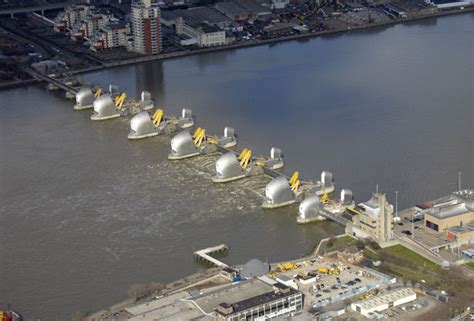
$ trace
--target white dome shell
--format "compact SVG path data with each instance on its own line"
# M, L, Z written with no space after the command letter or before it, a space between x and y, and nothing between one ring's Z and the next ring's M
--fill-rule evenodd
M321 207L320 197L316 196L312 196L307 198L302 201L299 207L298 214L299 218L304 219L310 219L317 218L319 215L319 211Z
M280 176L273 179L267 185L265 189L265 194L267 201L271 204L278 204L290 201L294 199L294 195L291 189L287 178L283 176Z
M131 130L137 135L144 135L152 133L155 131L154 127L149 114L147 111L142 111L137 114L131 119L130 124Z
M176 156L185 156L185 155L194 153L198 150L194 144L191 134L187 131L183 131L174 136L171 140L171 144L172 154Z
M228 152L220 157L216 162L216 173L219 178L225 179L241 175L243 171L240 165L236 155L232 152Z
M77 105L81 106L92 105L95 99L95 97L92 92L90 88L86 87L82 87L76 94L76 97L75 95Z
M109 116L117 113L114 102L113 101L111 96L109 95L102 95L95 100L93 104L94 111L99 117Z

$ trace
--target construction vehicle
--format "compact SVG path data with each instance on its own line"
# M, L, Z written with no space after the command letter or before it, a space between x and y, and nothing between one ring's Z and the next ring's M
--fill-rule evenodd
M318 271L320 273L328 274L329 270L328 268L319 268Z
M277 270L280 270L278 271L283 272L295 269L298 267L294 262L288 262L290 263L286 263L278 264L277 266Z
M332 268L334 269L330 269L328 273L330 275L340 275L340 269L338 268Z

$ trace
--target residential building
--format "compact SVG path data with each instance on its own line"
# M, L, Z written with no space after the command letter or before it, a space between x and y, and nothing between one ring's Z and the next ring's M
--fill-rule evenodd
M87 16L94 7L83 5L73 5L67 7L56 16L54 20L54 27L53 27L56 32L63 32L67 30L72 28L75 24Z
M114 24L110 24L104 28L96 32L93 36L89 41L90 49L95 51L119 47L126 47L128 42L127 35L130 31L129 25L124 23L116 23Z
M157 0L135 0L132 4L132 16L133 46L134 51L149 55L158 54L162 51L161 31L160 23L161 17L161 13Z
M100 13L90 13L79 21L76 21L71 31L71 39L78 40L92 37L94 33L105 27L110 23L112 16Z

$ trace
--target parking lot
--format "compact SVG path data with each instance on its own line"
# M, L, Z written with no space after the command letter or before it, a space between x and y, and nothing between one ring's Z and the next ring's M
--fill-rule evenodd
M412 238L426 247L430 249L446 245L448 242L443 233L439 233L425 226L424 225L424 219L416 219L412 223L412 216L416 214L416 211L413 209L409 209L402 212L399 212L400 222L394 224L394 231L397 236L406 236Z
M381 288L387 286L388 278L383 278L379 275L360 267L347 265L342 263L324 258L320 259L307 260L298 264L298 268L274 274L277 279L282 279L287 285L295 287L304 293L305 297L305 307L309 309L316 306L323 306L341 301L347 298L361 298L362 293L366 293L372 289ZM326 270L329 272L320 272Z

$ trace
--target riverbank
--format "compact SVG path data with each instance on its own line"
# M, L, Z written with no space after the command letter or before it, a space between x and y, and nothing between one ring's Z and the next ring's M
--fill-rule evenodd
M77 70L70 72L74 75L87 73L105 69L134 64L153 61L170 59L215 52L229 50L258 46L288 41L325 36L326 35L333 35L351 32L369 30L421 20L474 12L474 5L463 9L454 9L438 11L428 14L399 19L384 23L372 24L362 25L364 26L349 27L349 29L337 29L318 32L311 32L269 39L248 41L224 46L192 50L188 50L143 57L127 59L113 62L108 62L98 66L93 66ZM32 79L10 82L0 84L0 90L20 86L29 85L39 81Z

